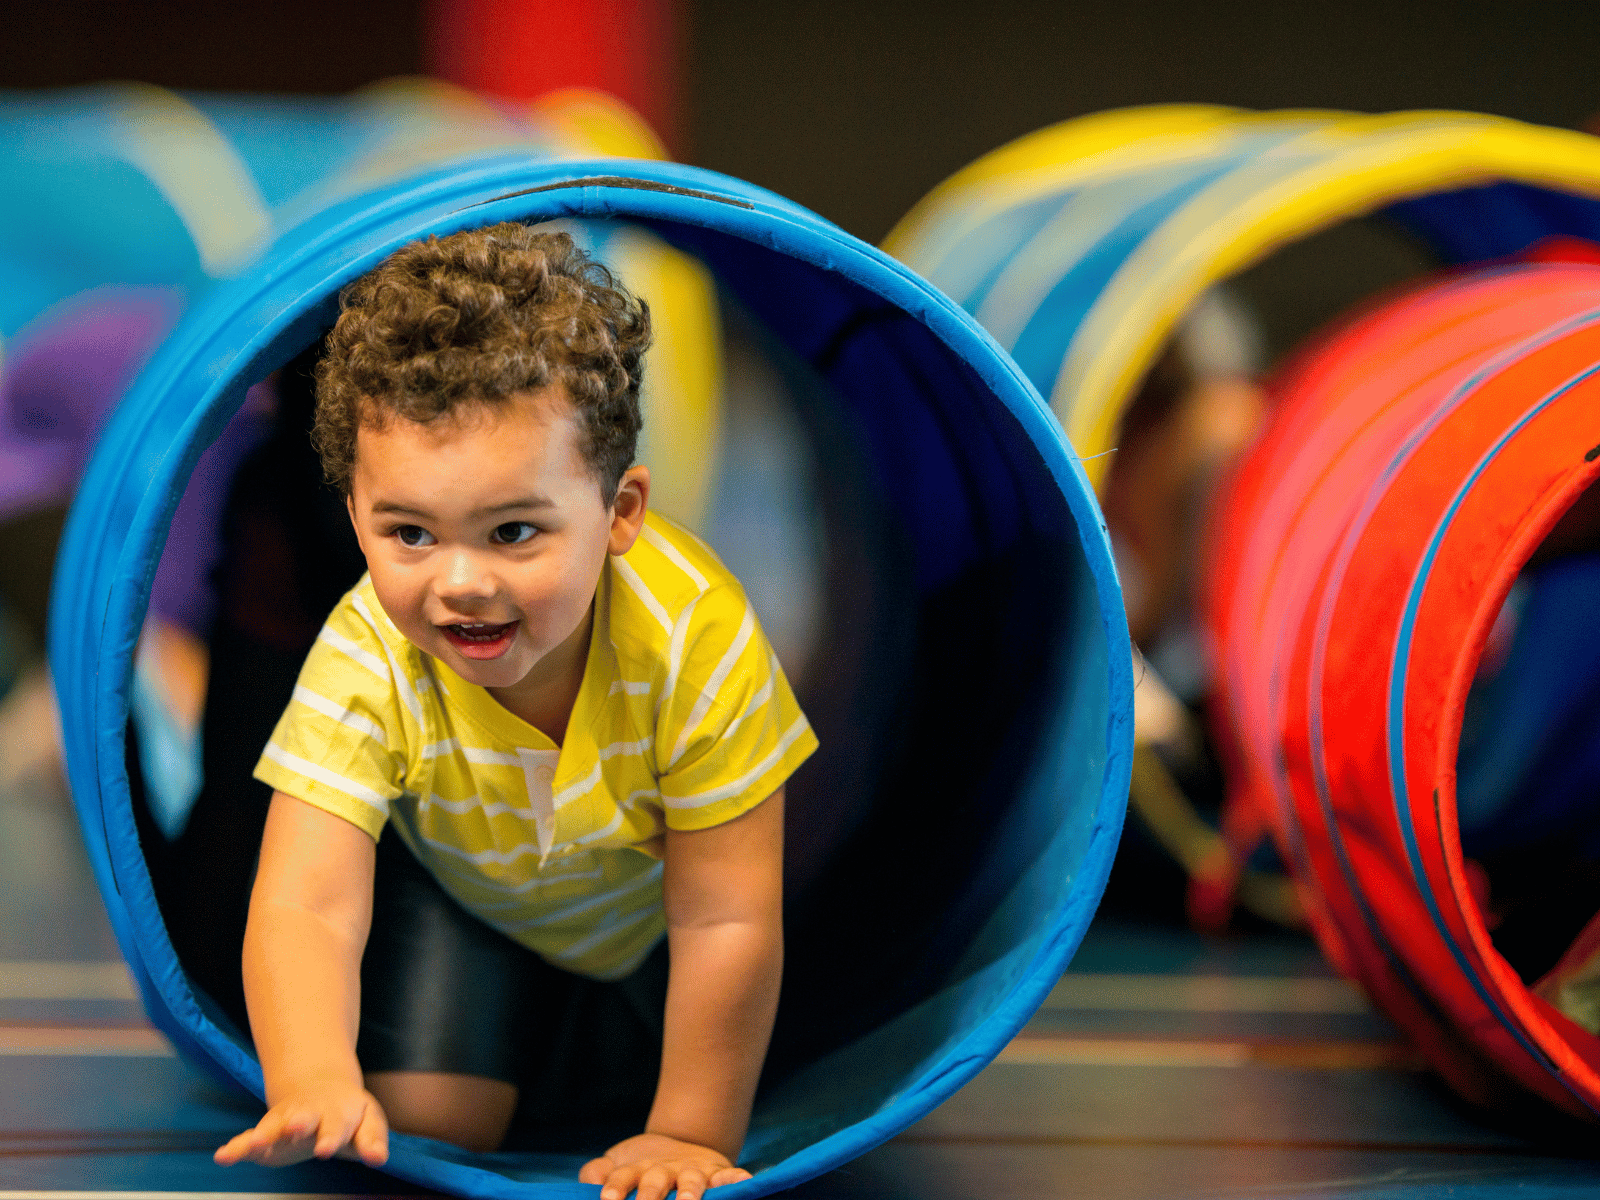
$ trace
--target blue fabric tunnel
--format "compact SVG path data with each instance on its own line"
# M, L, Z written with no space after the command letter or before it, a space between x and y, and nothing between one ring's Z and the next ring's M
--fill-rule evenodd
M109 916L152 1017L184 1055L259 1096L263 1081L247 1037L184 957L184 902L164 881L161 843L140 811L138 770L130 772L129 699L134 657L151 583L177 503L198 458L240 407L250 386L305 355L333 323L340 289L407 241L508 220L630 221L702 260L805 399L801 420L815 450L825 578L819 652L797 689L824 747L790 783L786 974L777 1028L742 1161L758 1174L726 1190L726 1200L771 1193L844 1163L916 1121L980 1070L1024 1024L1069 961L1097 904L1120 830L1131 756L1131 668L1122 605L1098 511L1082 471L1042 401L1011 360L959 308L904 267L803 209L741 182L684 166L618 160L559 163L499 155L428 172L320 213L191 310L110 420L70 516L57 566L50 638L72 789ZM396 1134L387 1171L464 1196L593 1195L574 1175L593 1145L483 1156ZM268 678L214 646L213 687ZM281 709L287 695L261 694L255 702Z

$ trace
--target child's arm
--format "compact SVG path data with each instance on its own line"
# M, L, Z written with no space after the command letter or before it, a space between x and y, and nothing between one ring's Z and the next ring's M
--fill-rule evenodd
M240 1134L216 1151L216 1161L226 1166L246 1159L276 1167L314 1157L327 1158L349 1145L369 1165L380 1165L387 1157L387 1121L380 1105L365 1089L354 1049L359 1017L359 967L371 920L375 844L369 835L349 822L281 792L274 793L266 824L260 861L252 894L243 955L244 984L254 1040L263 1069L269 1110L255 1128Z
M783 788L761 804L730 822L706 830L667 833L664 880L665 904L671 960L660 1080L645 1134L624 1141L583 1167L580 1181L605 1184L601 1200L621 1200L636 1186L639 1200L658 1200L676 1186L680 1200L696 1200L706 1188L749 1178L749 1172L731 1165L742 1145L777 1006L783 959L782 915Z

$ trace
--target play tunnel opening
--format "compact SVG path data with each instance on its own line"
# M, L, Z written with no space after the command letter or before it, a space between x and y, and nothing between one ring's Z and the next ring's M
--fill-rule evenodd
M1051 727L1048 676L1073 632L1077 545L1063 536L1066 510L1029 512L1016 532L1042 535L1039 543L977 549L969 561L938 564L953 577L921 595L914 548L885 491L886 467L861 446L862 424L843 396L731 296L724 299L751 371L769 375L767 396L742 395L735 379L726 401L749 428L731 451L786 456L797 497L773 496L769 479L723 464L721 501L706 515L707 537L740 578L764 583L754 550L810 542L817 553L792 582L821 606L790 651L794 686L823 743L815 765L792 781L786 872L791 898L790 953L797 977L785 989L784 1031L770 1057L776 1077L925 1001L966 949L962 937L989 917L1004 882L1025 871L1036 844L1026 840L986 870L984 892L962 895L1010 819L1016 762L1026 762ZM208 582L213 594L198 792L181 830L171 837L160 828L149 793L167 765L149 756L150 729L130 719L131 776L141 839L179 961L239 1032L249 1029L238 968L250 885L270 791L250 775L327 612L366 569L340 498L325 482L309 437L320 337L273 376L271 413L244 412L228 427L255 426L225 490L217 558ZM950 687L985 700L959 716L960 740L989 750L953 756L945 721L934 714ZM831 964L869 982L874 1005L842 1013L830 1002ZM886 859L917 865L887 876L869 865ZM904 828L922 821L936 832L920 842ZM715 534L736 521L756 528L720 539ZM757 606L764 623L795 618ZM982 521L981 500L956 512ZM951 826L970 830L969 838L944 838Z
M1600 485L1583 489L1522 565L1490 629L1467 697L1456 761L1456 802L1462 847L1478 904L1495 947L1527 986L1536 987L1574 946L1600 911L1600 658L1593 635L1593 614L1600 599ZM1600 1032L1600 1021L1592 1014L1579 1020L1593 1033Z
M387 246L432 231L513 219L628 217L696 258L716 281L726 325L769 389L743 416L779 465L765 475L723 467L707 533L744 522L796 548L804 612L794 625L801 661L794 683L823 747L790 783L785 987L745 1155L761 1191L790 1185L893 1134L983 1065L1049 990L1092 912L1115 842L1125 784L1127 678L1118 601L1088 491L1026 386L939 294L814 217L748 189L762 207L674 188L607 204L602 188L513 191L507 169L466 219L460 206L377 239ZM241 729L270 730L326 609L361 571L341 499L324 486L304 435L311 399L305 376L352 257L338 250L339 271L298 287L277 307L221 303L167 347L116 418L87 483L63 552L61 606L105 604L104 647L90 662L57 645L75 784L93 853L104 829L101 886L154 1018L187 1051L255 1090L261 1084L239 1021L236 943L266 796L249 777L260 744ZM218 566L199 800L179 833L164 832L143 795L142 732L127 707L135 644L187 472L226 432L248 389L276 372L277 410L229 481ZM455 1190L566 1181L595 1143L535 1136L489 1160L434 1143L397 1139L395 1173ZM777 477L790 511L765 515ZM657 166L659 175L702 183L705 173ZM146 513L155 462L163 508ZM723 228L729 208L757 228Z

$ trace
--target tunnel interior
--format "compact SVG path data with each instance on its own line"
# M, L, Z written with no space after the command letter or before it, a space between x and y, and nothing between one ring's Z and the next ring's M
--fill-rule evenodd
M1463 853L1481 871L1484 918L1496 948L1530 987L1549 973L1600 910L1600 661L1591 632L1600 590L1600 490L1592 485L1580 494L1523 566L1498 612L1468 694L1457 758L1457 806Z

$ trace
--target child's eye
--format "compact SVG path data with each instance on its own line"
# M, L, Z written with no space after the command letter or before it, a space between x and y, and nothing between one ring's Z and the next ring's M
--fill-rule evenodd
M393 535L405 546L415 548L433 544L435 539L428 531L419 526L413 525L402 525L393 530Z
M501 524L495 528L491 536L493 540L499 543L512 545L522 543L532 538L538 531L537 527L529 522L521 521L514 521Z

